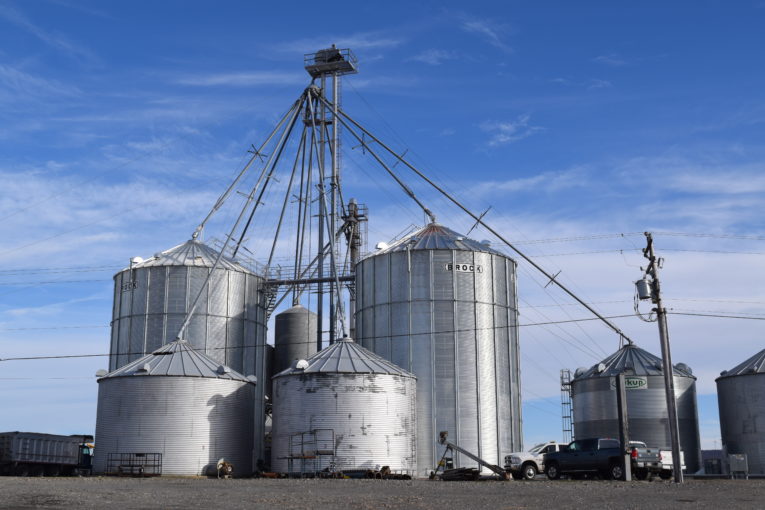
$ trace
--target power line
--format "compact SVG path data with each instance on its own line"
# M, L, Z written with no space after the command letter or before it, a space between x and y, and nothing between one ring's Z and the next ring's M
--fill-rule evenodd
M102 282L113 281L110 279L86 279L82 280L59 280L37 281L4 282L0 282L0 286L32 286L54 284L82 283Z
M520 324L516 326L511 325L507 326L498 326L482 328L456 329L452 330L442 330L416 334L406 334L390 335L381 338L388 339L423 336L428 336L443 333L452 333L469 332L485 330L490 330L511 329L517 327L529 327L578 322L586 322L600 320L596 317L585 317L587 318ZM0 361L20 361L27 360L60 359L118 356L144 355L149 354L144 352L122 352L110 354L85 354L71 355L37 356L4 358L0 358ZM201 351L207 352L217 350L230 350L260 348L264 348L266 345L246 345L244 346L220 347L214 348L198 349ZM710 317L765 320L765 318L745 317L721 315L701 314L694 314L674 312L667 313L678 315L694 315ZM608 316L609 319L635 317L633 314ZM357 340L366 340L362 336ZM313 340L305 343L314 343Z
M108 325L76 325L74 326L64 326L42 327L34 327L12 328L0 328L0 331L18 331L41 330L52 330L75 329L87 329L104 328L111 327Z

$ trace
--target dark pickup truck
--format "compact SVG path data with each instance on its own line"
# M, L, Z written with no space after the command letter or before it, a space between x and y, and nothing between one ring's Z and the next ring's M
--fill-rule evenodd
M593 439L583 439L574 441L557 452L545 454L544 458L545 472L550 480L559 479L561 475L573 475L593 473L612 479L624 479L624 454L617 439L595 438Z

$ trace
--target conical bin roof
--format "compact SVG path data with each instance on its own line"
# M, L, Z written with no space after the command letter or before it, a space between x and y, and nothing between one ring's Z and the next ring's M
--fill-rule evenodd
M414 378L415 376L409 372L362 347L348 338L344 338L327 347L305 360L300 360L291 367L275 375L274 378L297 374L316 373L348 373L371 374L388 374Z
M614 377L627 371L629 375L644 376L655 376L663 374L662 359L633 344L627 344L618 351L588 369L578 372L572 381L598 377ZM681 364L673 366L674 377L693 377L689 368Z
M137 376L177 376L211 378L234 380L253 382L243 375L216 361L205 354L195 349L185 340L177 340L167 344L153 352L133 361L102 377L98 381L111 378Z
M410 250L458 250L491 253L505 256L501 252L490 247L489 243L483 243L467 237L437 223L432 223L407 235L391 244L386 248L376 251L371 255Z
M742 375L748 375L761 374L765 373L765 349L764 349L735 367L729 370L721 372L720 377L717 379Z
M132 265L132 269L149 267L174 266L206 267L212 268L220 253L219 251L207 245L200 241L192 239L174 247L156 254L154 256L136 264ZM223 256L218 264L217 268L241 272L251 272L234 260L227 257Z

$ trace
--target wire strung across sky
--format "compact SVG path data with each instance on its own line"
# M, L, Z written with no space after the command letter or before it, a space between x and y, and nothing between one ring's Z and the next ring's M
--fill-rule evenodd
M390 335L384 338L428 336L432 334L469 332L485 330L512 329L516 327L526 327L541 326L553 324L594 321L601 320L597 317L587 317L584 318L556 321L520 324L516 326L496 326L484 328L455 329L451 330L442 330L419 334L406 334ZM107 357L111 355L107 354L85 354L18 357L0 358L0 361L11 361L57 359L85 358L98 357ZM673 315L746 320L765 320L765 317L738 316L730 315L696 313L676 312L668 311L667 313ZM251 345L207 348L206 351L229 350L256 348L265 348L265 344L261 345ZM141 352L123 352L111 354L116 356L144 355L147 353ZM607 316L606 318L611 319L635 317L634 313L619 315ZM356 340L363 340L363 338L359 338ZM315 343L312 341L306 343Z

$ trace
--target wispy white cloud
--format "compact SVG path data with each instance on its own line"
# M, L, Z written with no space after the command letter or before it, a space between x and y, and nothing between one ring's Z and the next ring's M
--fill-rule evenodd
M486 20L470 19L462 21L461 29L469 33L476 34L491 45L507 53L513 53L513 48L504 41L504 28Z
M31 75L20 70L0 63L0 87L6 91L12 91L12 95L8 96L16 101L20 97L34 97L38 98L52 96L74 96L82 93L77 87L61 83L55 80L50 80L36 76Z
M484 131L490 134L488 145L493 146L503 145L521 140L544 130L544 127L530 125L530 115L520 115L515 120L503 121L487 121L481 124L480 128Z
M6 4L0 6L0 17L14 24L23 29L44 43L57 50L69 57L87 61L91 63L99 61L97 57L91 50L73 42L63 35L58 33L48 31L43 29L31 21L21 12L13 8Z
M609 53L611 54L606 54L597 56L592 59L594 62L611 66L618 67L626 65L626 61L618 55L614 53Z
M482 182L470 188L470 194L486 197L496 193L503 193L526 192L534 190L548 192L555 192L576 187L586 186L589 182L588 169L582 166L577 166L567 170L543 172L532 176L505 180L491 180Z
M279 51L290 52L310 53L334 44L339 48L350 48L355 51L363 50L393 48L399 46L404 43L406 39L383 31L370 31L368 32L359 32L347 35L327 35L308 38L304 38L275 44L272 48Z
M237 72L227 73L205 74L193 76L186 76L175 79L174 83L191 86L232 86L236 87L249 86L296 84L305 83L307 80L306 75L297 73L289 73L266 71L253 71L251 72Z
M589 80L587 84L587 88L592 90L599 89L608 88L612 86L611 82L607 80L593 78Z
M433 49L428 49L421 52L416 55L409 58L406 60L413 61L418 61L435 66L439 65L448 60L453 60L457 58L457 53L449 50Z

